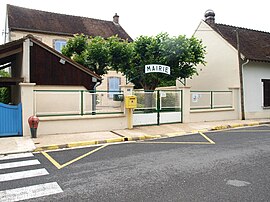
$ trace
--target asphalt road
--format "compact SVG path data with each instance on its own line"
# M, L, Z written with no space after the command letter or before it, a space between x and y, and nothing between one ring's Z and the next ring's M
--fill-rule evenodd
M25 179L14 180L0 184L0 191L20 186L27 186L35 184L57 182L63 192L28 200L29 201L216 201L270 201L270 126L260 126L199 134L141 142L109 145L104 147L93 147L65 150L34 154L34 158L41 162L38 168L46 168L48 175Z

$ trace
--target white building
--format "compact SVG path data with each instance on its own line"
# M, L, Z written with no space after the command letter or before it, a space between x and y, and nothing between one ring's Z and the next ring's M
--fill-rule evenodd
M240 117L248 119L255 118L270 118L270 33L244 28L221 24L215 23L215 14L211 9L205 12L205 20L202 20L199 25L194 34L196 38L201 39L206 48L207 53L205 58L207 63L206 66L197 66L199 75L195 76L187 81L187 85L191 86L191 90L227 90L233 88L239 88L240 92L239 99L239 104L241 107Z

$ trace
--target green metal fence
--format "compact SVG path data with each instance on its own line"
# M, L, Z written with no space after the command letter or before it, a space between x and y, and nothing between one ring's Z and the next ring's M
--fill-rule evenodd
M120 114L124 113L124 112L121 106L121 101L114 101L112 94L123 94L123 91L105 91L71 90L34 90L35 114L40 117L53 116L71 116L78 115L82 116L87 115L112 114Z
M182 122L182 115L183 99L182 90L156 90L152 91L140 90L133 90L133 94L137 96L137 107L134 111L134 125L151 125L156 124L158 125L162 123L175 123ZM142 115L145 114L145 116Z
M190 96L191 96L190 99L191 100L190 105L191 110L208 109L228 108L233 108L233 95L232 91L191 91Z

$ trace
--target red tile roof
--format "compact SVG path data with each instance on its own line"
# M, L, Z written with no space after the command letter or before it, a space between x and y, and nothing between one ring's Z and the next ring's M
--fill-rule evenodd
M108 21L89 18L69 15L60 14L19 7L11 5L7 5L7 10L9 27L11 31L16 30L32 32L37 32L50 34L63 35L71 36L77 33L82 33L86 35L93 36L101 36L107 38L114 35L118 35L120 38L125 39L132 41L132 39L120 25L112 21Z
M242 54L248 59L256 61L269 62L270 62L270 33L261 31L238 27L214 23L216 24L208 24L218 33L236 49L237 49L237 37L236 31L238 32L239 40L239 49Z

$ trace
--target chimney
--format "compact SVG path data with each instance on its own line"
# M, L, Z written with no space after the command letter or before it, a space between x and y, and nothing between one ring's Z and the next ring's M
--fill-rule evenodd
M214 25L215 23L215 14L213 10L209 9L205 12L204 16L205 18L205 22L209 24L210 25Z
M115 15L113 17L113 21L115 24L119 24L119 17L116 12Z

